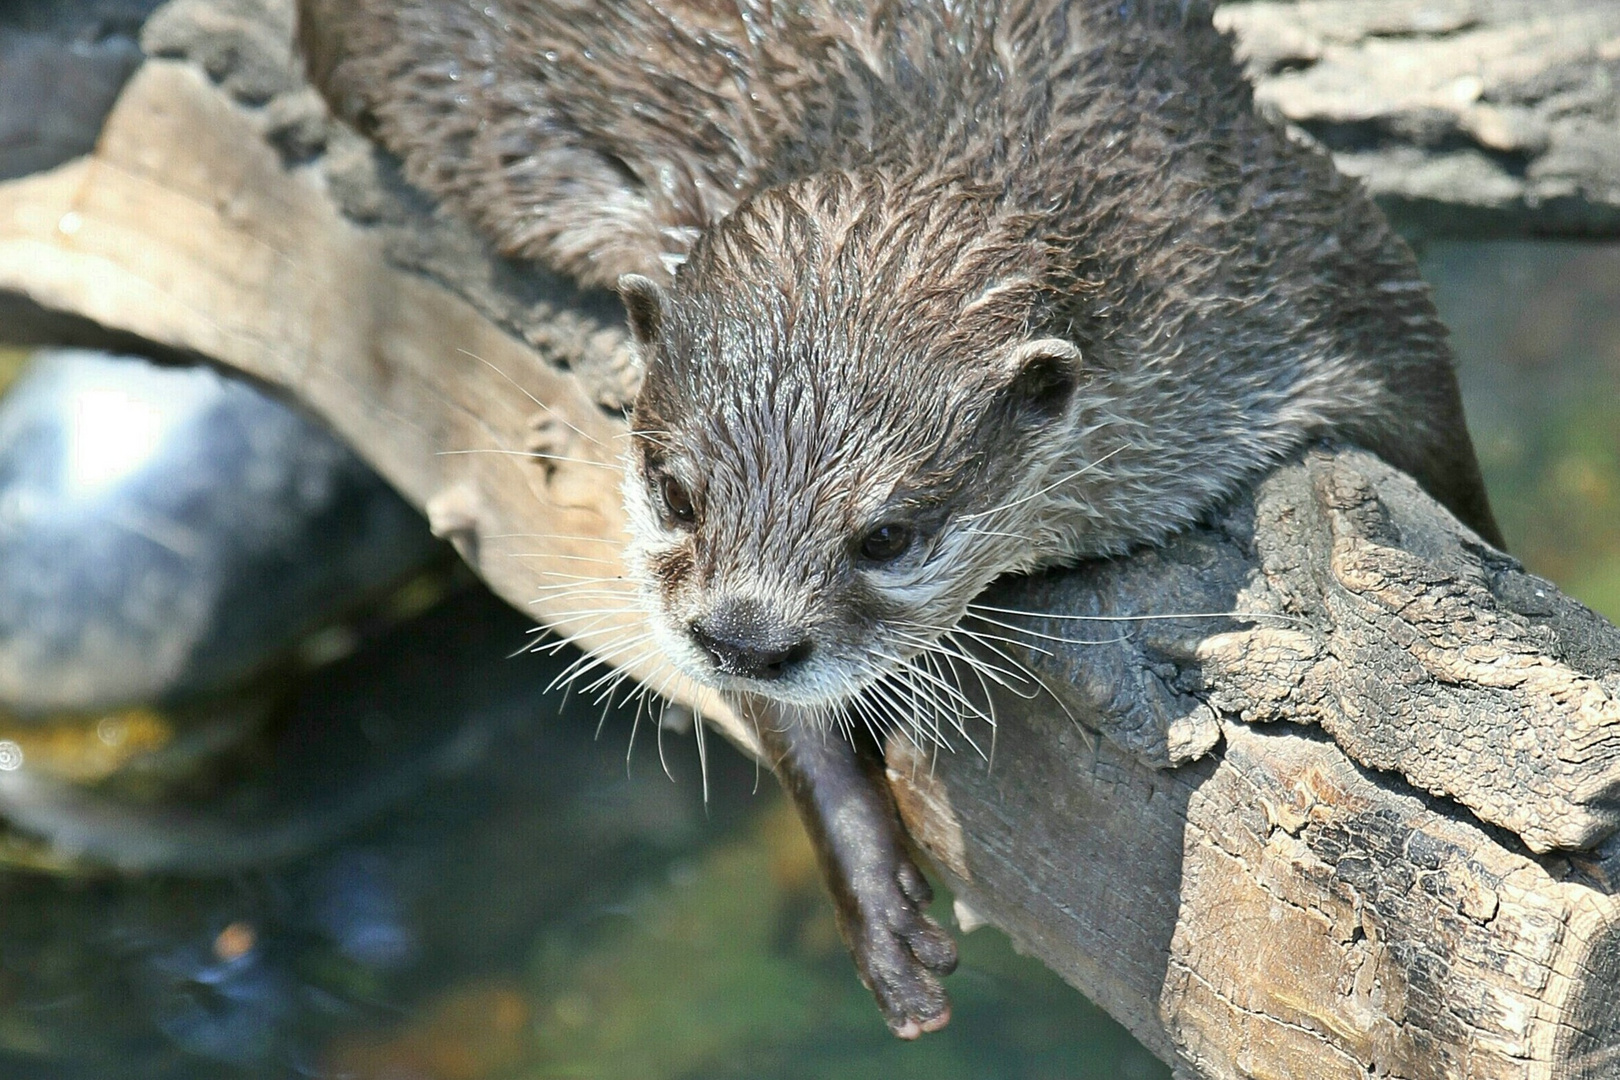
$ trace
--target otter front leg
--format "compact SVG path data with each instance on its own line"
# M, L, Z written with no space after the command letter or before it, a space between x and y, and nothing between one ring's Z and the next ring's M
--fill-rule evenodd
M941 1029L950 1020L949 1002L941 981L958 963L954 940L923 912L932 898L931 889L907 850L904 830L875 751L854 745L840 733L794 720L762 702L752 702L761 740L776 775L792 798L815 847L823 877L833 897L840 933L850 950L863 983L872 991L887 1024L902 1039Z

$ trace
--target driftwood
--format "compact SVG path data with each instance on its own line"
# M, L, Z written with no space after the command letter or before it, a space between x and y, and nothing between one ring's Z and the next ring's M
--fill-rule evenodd
M1612 236L1620 231L1620 5L1601 0L1306 0L1227 4L1216 22L1233 30L1257 87L1257 105L1332 152L1341 170L1362 178L1399 225L1421 235L1531 234Z
M1045 685L996 695L997 731L973 733L992 758L889 747L890 777L911 832L955 891L962 923L993 922L1088 994L1189 1077L1599 1077L1620 1074L1620 900L1612 883L1620 872L1620 631L1477 541L1403 477L1358 451L1321 448L1278 472L1208 527L1138 556L1002 585L987 603L1036 614L1007 616L1008 651ZM88 153L0 184L0 337L109 344L219 363L280 388L322 416L418 505L502 596L545 620L561 610L541 589L611 557L622 531L615 460L628 377L617 301L499 258L399 182L391 162L334 122L296 74L285 0L174 0L144 25L145 52ZM721 704L677 683L666 687L747 750L753 737ZM1085 622L1077 618L1224 612L1239 617ZM608 649L620 626L558 626ZM579 461L523 457L531 449Z

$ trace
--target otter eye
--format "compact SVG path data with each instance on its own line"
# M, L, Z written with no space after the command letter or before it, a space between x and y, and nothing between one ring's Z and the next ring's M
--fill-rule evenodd
M695 521L696 513L690 494L684 485L671 475L665 474L659 484L659 489L668 517L681 524L691 524Z
M898 523L885 523L872 528L862 537L859 550L863 559L875 563L889 563L901 557L912 545L914 534L909 526Z

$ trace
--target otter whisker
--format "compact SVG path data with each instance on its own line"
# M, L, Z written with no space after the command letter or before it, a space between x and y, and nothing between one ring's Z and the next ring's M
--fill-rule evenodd
M572 647L587 653L591 651L585 640L594 634L600 625L592 625L581 629L578 633L559 637L554 641L538 642L528 647L525 651L541 655L555 656L566 648Z
M626 703L635 702L635 708L632 714L632 725L638 723L643 713L647 711L647 700L645 694L632 690L627 698ZM599 741L609 712L605 711L600 716L593 737L593 741Z
M598 695L595 701L604 705L595 731L598 739L612 706L614 695L629 675L631 667L652 658L658 652L655 647L630 660L622 667L609 673L583 689L582 693L591 693L599 683L606 681L606 686ZM635 729L639 723L641 708L639 704L632 722L632 742ZM633 691L627 701L635 699L636 695Z
M1025 700L1032 700L1039 692L1039 683L1032 679L1028 670L1021 667L1016 671L1001 668L974 655L952 636L941 640L948 642L951 648L943 652L954 674L956 661L961 660L973 674L984 694L992 725L992 739L997 728L995 706L995 696L988 685L992 683Z
M594 583L623 582L624 578L618 575L581 575L571 574L559 571L543 571L545 576L569 579L573 581ZM542 589L549 588L558 588L564 586L541 586Z
M581 687L581 694L595 694L601 686L606 688L595 700L600 701L603 694L609 695L630 676L632 668L637 664L652 657L659 651L656 646L626 660L614 663L630 646L619 647L601 658L602 664L607 666L608 670L600 674L591 682Z
M581 580L583 581L536 587L536 595L529 603L551 602L569 596L612 596L629 600L633 592L621 586L612 585L604 581Z
M1127 444L1123 444L1084 466L1069 473L1035 491L987 510L961 516L960 520L969 521L1009 509L1044 495L1100 466L1127 448Z
M975 677L985 698L991 719L991 739L990 752L986 758L987 768L992 768L999 728L999 719L996 712L995 696L985 678L984 669L956 640L950 632L942 636L941 641L949 643L954 654L961 657ZM955 673L955 660L953 655L948 652L947 657Z
M627 777L630 773L635 739L639 724L639 713L633 720L631 733L626 748L625 764ZM657 694L662 697L669 684L679 672L671 666L666 664L668 672L658 688ZM701 720L694 709L694 723L701 723Z
M618 440L625 440L635 438L643 438L656 443L663 444L667 443L667 433L650 429L634 429L616 434L611 437Z
M709 794L708 760L706 746L705 726L701 714L695 713L693 727L699 759L702 796L703 804L707 810L709 803Z
M606 616L613 615L644 614L639 608L628 606L607 607L572 609L554 612L553 617L555 621L573 620L589 616Z
M938 682L951 687L956 691L954 701L948 702L952 707L945 717L981 758L985 755L968 731L969 710L993 728L993 722L985 711L972 704L956 679L946 676L940 662L941 650L935 648L923 653L920 658Z
M652 704L653 699L647 680L637 680L627 693L626 703L635 703L635 716L640 716L644 711L651 720ZM662 724L662 713L658 720Z
M937 741L944 737L938 726L938 714L943 711L944 705L935 696L935 690L915 677L916 671L908 661L897 662L888 682L897 691L904 690L908 701L902 705L902 720L908 731L927 733L932 726L932 740ZM920 745L914 737L914 745Z
M1019 694L1027 700L1032 700L1041 693L1045 693L1063 712L1080 734L1088 746L1094 745L1091 734L1078 720L1069 709L1063 700L1039 674L1010 655L991 641L980 641L982 646L1026 674L1036 687L1027 695ZM959 626L950 633L962 633L974 638L974 632ZM1015 689L1009 688L1015 693L1019 692Z
M669 765L669 759L664 753L664 724L656 724L653 728L653 744L658 750L658 767L664 771L664 778L673 784L676 780L676 775ZM625 756L625 768L630 766L629 756ZM637 714L637 721L640 721L640 714Z
M990 718L946 679L917 663L910 663L877 651L877 655L899 666L903 665L903 675L909 683L913 676L921 676L926 683L912 683L932 707L936 721L942 714L956 717L954 727L971 743L966 730L966 715L960 710L965 709L989 724ZM934 729L936 736L940 735L937 722ZM922 653L922 657L927 658L930 653Z
M552 552L506 552L506 556L510 558L541 558L594 563L605 565L619 565L618 560L578 555L574 555Z
M608 649L600 653L585 653L578 659L574 661L549 683L544 692L549 694L559 686L568 686L595 668L608 663L630 649L640 645L654 637L652 631L648 631L616 642Z
M553 656L570 646L577 646L584 636L590 633L601 620L593 619L591 623L572 634L564 634L551 626L540 626L528 632L535 639L509 655L508 660L524 654L535 654Z
M944 693L947 699L954 699L965 705L969 704L958 688L936 674L920 668L915 664L908 663L907 659L891 655L874 649L874 654L903 670L910 672L921 672L936 690ZM932 650L917 654L923 658L931 655Z
M983 529L966 529L962 531L967 535L978 536L989 536L1012 539L1027 543L1034 543L1033 537L1022 533L1015 533L997 530Z
M589 620L570 633L564 634L552 626L539 628L547 633L556 635L557 641L536 640L521 651L554 655L564 647L576 646L587 652L591 651L581 642L610 623L615 617L636 613L634 609L616 607L578 610L558 613L558 622L567 621Z
M896 683L902 677L896 672L892 677L886 677L867 686L860 695L859 703L865 707L860 710L863 715L874 711L884 718L914 746L918 744L914 729L918 724L916 717L920 711L916 704L914 688L906 687L913 694L909 709L899 698L901 687Z
M611 663L630 649L641 645L652 639L654 635L650 630L615 639L604 648L584 651L580 660L576 660L572 666L581 664L581 660L586 662L580 669L567 676L569 681L575 681L589 670L601 665Z
M863 710L861 714L868 731L882 744L892 734L898 734L914 746L921 747L917 731L923 727L918 718L924 711L914 708L908 715L901 703L891 697L897 688L890 684L879 682L868 689L876 696L863 699L874 706L874 710ZM936 731L933 738L942 739L943 735Z
M550 539L570 541L591 542L619 547L623 547L623 541L611 537L569 534L561 534L526 532L514 532L512 533L487 534L482 537L486 540L528 538Z
M582 589L576 592L560 592L553 595L531 599L526 603L530 606L568 601L628 600L627 594L621 590L590 590ZM622 610L630 611L635 609L627 605Z
M641 718L644 714L648 716L649 720L653 720L649 697L646 691L646 683L640 683L638 689L631 692L628 700L635 702L635 709L633 713L633 724L639 723ZM595 738L599 741L605 722L606 714L604 713L596 729ZM655 722L662 726L662 713Z
M599 715L598 723L596 729L598 734L605 725L606 720L612 709L612 701L611 694L609 694L607 700L604 704Z
M914 698L922 698L927 708L919 709L912 718L912 729L927 733L927 743L931 746L942 746L947 753L956 753L956 747L946 731L946 715L952 709L938 697L938 688L919 681L920 670L912 664L904 676ZM915 737L911 744L922 748L923 740ZM960 721L952 727L961 727Z
M631 590L619 586L592 581L581 581L550 586L541 586L534 591L538 594L528 603L557 603L572 599L597 599L608 598L620 600L627 605L638 604L640 598Z
M961 670L956 667L957 658L966 660L967 656L958 656L950 649L941 647L942 643L929 650L928 663L939 674L961 689L965 699L967 694L967 685L962 680ZM985 694L985 709L974 709L990 726L991 737L995 737L996 723L995 702L980 676L980 688ZM956 710L956 727L981 759L986 753L967 731L967 714L960 708ZM949 668L949 675L946 675L946 664Z
M997 655L1013 665L1013 669L1003 668L962 650L959 643L952 643L957 654L967 661L981 666L1000 685L1024 697L1017 684L1028 685L1032 682L1028 668L996 649ZM941 649L946 635L955 632L963 632L977 641L980 636L971 631L966 631L959 625L951 629L940 631L934 638L915 642L920 649ZM988 641L982 641L987 650L993 647Z
M1229 618L1240 621L1269 619L1300 624L1306 620L1298 616L1269 612L1245 611L1162 613L1131 615L1077 615L1046 612L1034 612L1018 609L1003 608L971 602L968 607L972 612L986 611L1035 619L1057 619L1079 621L1117 622L1155 621Z
M594 606L601 610L614 610L645 615L651 614L644 598L629 590L592 585L582 585L572 590L555 591L536 599L549 605L560 605L575 603ZM555 607L544 616L546 620L552 622L573 612L587 610L562 607Z
M1017 672L1008 674L1028 688L1027 692L1018 686L1004 683L1009 691L1026 700L1034 700L1043 691L1056 700L1056 696L1045 682L1034 670L1004 649L994 641L959 625L951 633L960 633L1011 666ZM988 670L1002 670L989 665Z
M519 391L534 404L545 412L555 417L565 426L588 441L607 449L600 441L567 420L560 412L537 397L491 361L468 350L458 347L457 351L484 364Z
M435 456L493 455L519 457L529 459L565 462L622 472L622 466L593 460L533 451L492 448L472 448L464 449L436 451Z
M599 598L608 597L628 601L633 599L633 591L620 587L610 586L600 582L588 581L538 587L535 591L539 594L527 602L531 604L556 602L568 598Z
M1052 650L1040 645L984 630L969 630L960 623L953 630L959 631L974 641L989 647L990 643L997 643L1012 646L1024 651L1042 656L1051 657L1056 655ZM971 617L976 622L983 621L981 616L964 616L964 621ZM1022 675L1019 681L1028 681Z
M617 655L625 649L634 647L641 642L633 642L599 655L586 653L574 661L548 684L544 692L549 693L560 687L564 688L565 693L571 693L577 681L594 671L599 667L610 662Z
M884 698L887 688L881 680L866 688L859 699L860 711L872 713L882 720L893 723L899 715L893 704Z
M599 687L603 688L601 693L610 693L631 678L633 669L639 665L660 655L661 650L654 645L627 659L623 658L623 653L629 646L619 650L607 658L606 662L610 669L601 673L592 682L580 688L582 694L596 693Z
M605 576L591 578L581 577L577 580L536 586L534 592L541 596L567 594L571 591L583 591L594 587L599 591L627 597L633 594L634 590L626 587L623 579ZM546 576L567 576L558 571L541 571Z
M925 732L929 726L929 718L938 710L932 707L925 708L919 704L919 689L904 672L896 674L894 678L882 680L871 687L872 692L878 695L885 712L892 720L894 727L911 745L920 749L925 741L919 737L919 732ZM934 723L934 732L926 740L935 743L945 738ZM899 697L903 689L909 697L909 705Z
M603 609L600 613L584 612L565 613L561 618L571 621L588 616L595 616L572 633L564 634L554 626L544 625L533 628L526 633L533 639L508 655L509 660L525 654L554 655L571 646L587 651L582 642L588 636L593 634L613 616L625 613L618 609Z
M995 619L978 612L971 612L964 618L1003 628L1013 632L1057 643L1076 645L1103 645L1128 640L1128 636L1119 636L1103 639L1076 639L1037 631ZM986 631L979 631L981 637L990 638L1033 651L1039 651L1049 656L1055 654L1048 650L1029 642L992 634Z
M920 649L935 647L953 632L961 632L989 647L988 642L994 640L1044 653L1041 649L1010 639L968 631L959 625L940 632L930 639L910 639ZM1009 670L990 663L982 658L970 655L956 644L956 652L971 663L982 665L987 672L1009 678L1020 684L1031 683L1027 667L1009 659L1009 663L1014 663L1017 670ZM997 677L998 684L1016 692L1017 687Z
M980 757L985 757L984 752L967 729L968 719L978 718L995 732L995 719L988 707L980 707L968 697L968 690L961 680L951 653L948 649L936 646L926 654L929 667L933 669L943 683L957 688L957 696L962 704L954 711L955 728ZM950 664L950 674L946 675L942 660Z

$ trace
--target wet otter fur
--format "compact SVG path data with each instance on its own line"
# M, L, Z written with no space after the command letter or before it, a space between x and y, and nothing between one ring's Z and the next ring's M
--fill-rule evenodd
M478 221L503 249L621 289L643 370L625 492L653 630L676 665L725 690L768 698L787 717L834 715L961 620L972 597L998 575L1152 543L1189 524L1301 447L1326 436L1366 446L1409 473L1485 539L1499 544L1464 423L1445 335L1409 252L1355 182L1253 112L1250 86L1197 0L626 0L604 3L557 0L303 0L302 34L313 74L337 106L402 156L411 179ZM947 939L920 914L927 889L892 836L876 844L826 819L880 785L844 761L811 760L793 724L775 724L777 768L818 838L856 959L892 1027L911 1036L949 1016L935 976L955 962ZM877 900L850 863L884 870Z

